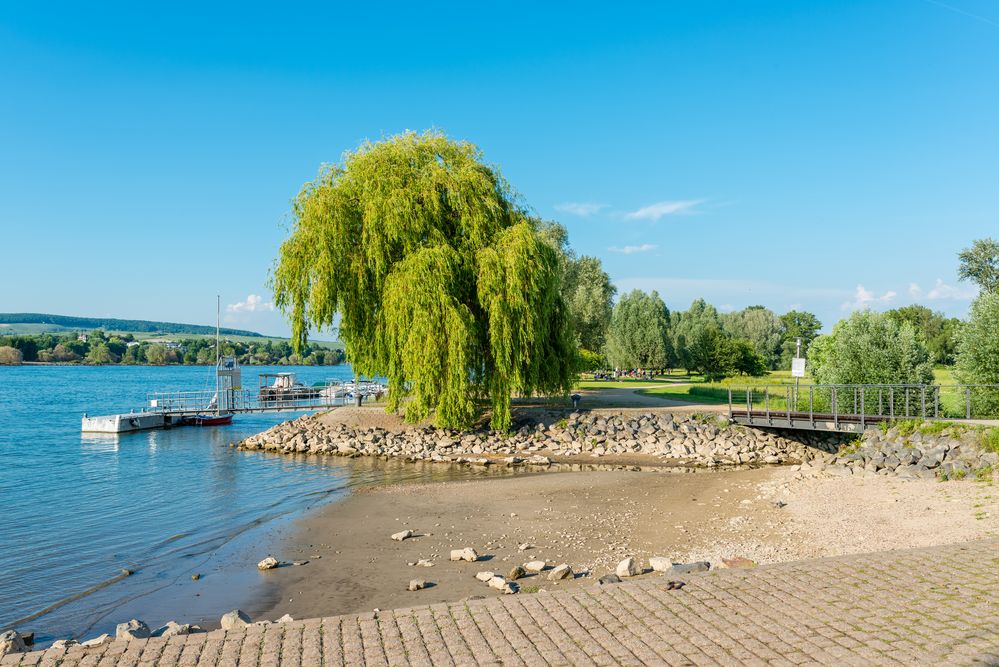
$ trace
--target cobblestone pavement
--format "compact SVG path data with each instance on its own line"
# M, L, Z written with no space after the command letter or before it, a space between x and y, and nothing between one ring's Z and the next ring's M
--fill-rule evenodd
M723 570L683 577L685 588L667 591L665 578L653 574L634 582L557 592L516 595L254 627L241 631L220 631L172 638L112 642L97 648L76 647L5 656L0 665L125 666L215 665L244 667L342 665L602 665L625 664L690 665L779 664L889 665L900 664L999 664L999 539L958 545L788 563L747 570Z

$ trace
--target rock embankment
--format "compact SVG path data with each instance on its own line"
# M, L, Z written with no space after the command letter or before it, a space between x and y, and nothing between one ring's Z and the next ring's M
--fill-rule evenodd
M868 429L863 436L831 456L816 459L802 467L802 472L819 471L842 475L889 475L910 479L919 478L949 480L990 478L994 471L999 471L999 454L983 446L983 435L988 431L963 425L929 422L917 425L911 422L904 422L885 431L875 428Z
M645 455L680 464L703 466L778 464L808 461L827 452L834 452L843 441L842 436L806 432L780 433L730 424L722 418L654 413L631 415L617 414L573 413L566 418L552 423L525 424L509 434L487 431L458 432L427 427L418 427L396 432L375 427L359 428L325 421L315 416L307 416L278 425L239 443L241 449L342 456L396 457L417 461L433 461L472 464L547 465L555 457L626 455Z

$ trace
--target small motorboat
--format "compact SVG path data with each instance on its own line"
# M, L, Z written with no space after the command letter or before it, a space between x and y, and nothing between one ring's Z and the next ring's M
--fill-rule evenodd
M232 414L209 414L205 415L195 415L188 418L190 424L196 426L214 426L227 425L232 423L233 418Z
M310 387L298 382L294 373L288 372L271 374L260 374L259 400L263 402L292 401L310 399L320 396L322 389L318 387Z

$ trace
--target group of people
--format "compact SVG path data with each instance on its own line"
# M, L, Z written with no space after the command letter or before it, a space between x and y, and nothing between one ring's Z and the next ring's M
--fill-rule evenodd
M593 380L614 380L624 378L650 380L654 379L657 375L662 375L666 373L661 369L650 369L636 368L634 369L615 369L612 371L596 371L593 375Z

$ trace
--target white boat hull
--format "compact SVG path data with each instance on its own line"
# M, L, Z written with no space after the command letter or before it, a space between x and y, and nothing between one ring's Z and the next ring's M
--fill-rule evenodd
M152 429L165 427L165 420L163 414L149 413L129 413L124 414L89 417L82 417L82 431L98 433L122 433Z

